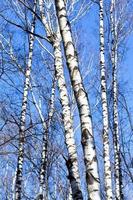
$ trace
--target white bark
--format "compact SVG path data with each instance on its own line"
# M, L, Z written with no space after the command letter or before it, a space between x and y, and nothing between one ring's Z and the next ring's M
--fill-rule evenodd
M100 0L100 15L99 13L100 21L100 62L101 80L101 93L103 116L103 142L104 160L104 164L105 182L105 187L106 197L108 200L112 200L113 196L112 191L112 187L111 170L110 156L109 143L109 130L108 113L108 108L107 97L106 80L106 73L105 64L104 47L104 15L103 4L103 0Z
M80 187L80 179L78 167L78 160L77 156L76 147L74 139L74 135L73 124L69 102L66 86L63 69L62 56L60 45L60 40L56 39L56 40L53 45L54 49L55 63L55 67L57 75L59 91L60 93L60 98L62 106L63 121L64 125L65 133L65 141L68 151L69 158L67 164L69 172L69 178L71 185L72 189L72 193L73 199L83 199Z
M94 142L93 133L92 122L89 103L83 84L78 64L78 60L76 52L73 41L69 23L67 19L67 15L64 1L62 0L55 0L57 16L58 17L59 25L64 45L64 49L65 51L67 64L70 74L71 82L73 87L75 98L76 99L79 111L81 124L82 134L82 143L84 151L86 170L86 177L89 196L90 200L95 199L100 200L100 188L98 170L97 162L96 153Z
M32 34L30 34L29 39L29 48L28 63L26 68L25 77L24 89L23 94L22 107L20 121L19 139L19 151L17 165L16 175L15 192L15 200L19 200L21 199L21 195L22 179L23 164L24 158L24 149L25 131L26 113L28 97L29 86L30 82L30 78L32 62L33 51L34 39L34 35ZM33 22L31 28L31 33L34 33L35 27L35 16L33 13ZM34 2L34 12L36 8L36 0Z
M118 49L117 29L116 12L116 4L115 0L112 0L111 3L110 15L111 25L112 43L111 59L112 59L113 81L113 138L114 146L115 164L115 194L116 200L120 200L123 199L122 190L122 177L120 163L120 152L119 141L119 137L118 118L118 101L117 82L117 73L118 57L117 59Z
M68 167L69 173L69 178L72 190L72 195L74 199L83 199L81 190L80 185L80 177L78 167L78 163L77 152L74 137L73 122L70 109L69 102L66 85L64 75L63 69L62 56L60 44L60 37L61 39L59 32L58 35L57 34L56 39L52 37L52 32L50 36L49 33L52 30L50 30L44 15L43 12L43 2L42 0L39 0L40 11L41 15L42 21L45 27L47 36L48 37L52 39L52 43L54 50L55 64L55 68L58 82L58 86L60 95L60 97L62 108L63 121L65 133L65 141L68 151L69 160L68 158L69 163Z

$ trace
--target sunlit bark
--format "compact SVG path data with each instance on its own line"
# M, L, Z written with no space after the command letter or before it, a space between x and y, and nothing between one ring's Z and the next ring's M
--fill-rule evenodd
M60 36L59 32L57 36L56 34L56 38L53 38L52 43L53 49L54 47L55 66L56 74L57 76L58 86L60 94L60 99L62 107L63 122L64 126L65 134L65 141L68 151L69 161L70 165L68 167L70 178L70 182L72 190L72 195L74 199L83 199L81 190L80 185L80 177L79 173L78 164L77 152L74 138L73 123L73 122L70 109L68 96L67 91L64 74L63 70L62 55L60 44ZM51 31L47 22L44 15L43 4L42 6L43 2L42 0L39 0L40 11L43 24L44 24L47 36L47 37L52 38L52 35L50 35Z
M67 16L65 4L63 0L55 0L55 3L58 20L61 33L63 41L65 54L66 54L66 60L67 64L70 74L71 81L79 111L81 124L82 134L82 142L84 153L86 169L86 176L88 191L90 199L95 199L99 200L100 198L100 190L99 179L97 162L96 153L94 142L93 133L92 122L89 103L88 97L84 87L79 69L77 54L74 46L70 25Z
M103 123L103 142L104 160L104 166L105 186L106 198L109 200L113 199L112 188L111 170L110 156L109 143L109 121L108 109L107 96L106 79L105 59L104 52L104 15L103 4L103 0L100 0L99 9L100 31L100 62L101 80L101 93L102 105Z

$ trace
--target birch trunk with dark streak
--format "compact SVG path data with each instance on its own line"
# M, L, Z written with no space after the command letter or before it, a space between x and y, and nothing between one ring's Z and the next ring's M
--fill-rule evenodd
M112 188L111 170L110 156L109 143L109 132L108 109L107 96L106 79L105 59L104 52L104 15L103 4L103 0L100 0L100 11L99 15L100 19L99 18L100 22L100 62L101 80L101 97L102 101L103 125L103 144L104 158L104 162L105 184L105 188L106 196L107 200L111 200L113 199Z
M54 49L55 67L58 82L58 86L60 95L60 99L62 107L63 122L64 126L65 134L65 141L68 152L70 166L69 164L68 168L70 177L69 178L72 190L72 193L73 199L78 200L82 200L83 198L81 190L80 182L80 178L78 166L78 163L77 152L74 137L73 122L72 118L71 113L68 96L67 91L64 74L63 68L62 55L60 44L61 42L60 38L60 34L56 35L56 38L53 38L52 37L52 33L51 32L48 24L45 18L43 7L43 1L41 0L39 0L40 11L43 24L44 24L47 36L47 37L52 38L52 39L52 45Z
M116 23L117 25L116 14L116 4L115 0L112 0L111 3L110 15L112 40L111 55L112 62L112 66L113 74L112 72L113 84L113 135L114 149L115 165L114 169L115 167L115 194L116 200L121 200L123 199L122 188L122 177L121 168L120 163L121 165L120 156L119 137L118 118L118 104L117 79L117 72L118 58L117 53L118 55L118 41L117 30Z
M23 166L24 156L24 150L25 134L25 130L26 114L28 99L28 95L30 82L30 78L32 62L33 51L34 39L34 35L33 35L35 28L35 16L33 13L33 21L31 27L31 33L29 36L29 48L28 63L26 69L25 76L25 80L23 94L22 107L20 121L19 138L19 149L17 165L16 175L15 190L15 200L20 200L21 198L22 179ZM34 0L34 12L36 9L36 0Z
M63 38L64 49L66 56L67 65L69 70L70 74L71 81L74 92L75 97L78 107L80 117L82 133L82 142L84 153L86 169L86 177L89 196L89 199L92 200L96 199L99 200L101 199L100 194L100 187L98 169L96 154L93 135L92 120L90 109L89 101L85 90L79 69L78 62L77 54L75 49L69 22L67 18L66 8L65 5L64 0L55 0L55 1L57 16L59 23L59 27L61 32L62 40Z
M69 162L68 166L69 174L69 178L72 190L72 193L73 199L78 200L83 199L81 190L80 185L80 178L78 166L78 163L77 152L74 137L73 122L70 109L68 95L65 81L63 69L62 56L60 45L60 40L56 39L56 40L53 45L54 49L55 63L55 67L57 75L59 91L60 93L60 97L62 108L63 121L64 125L65 133L65 142L68 150Z

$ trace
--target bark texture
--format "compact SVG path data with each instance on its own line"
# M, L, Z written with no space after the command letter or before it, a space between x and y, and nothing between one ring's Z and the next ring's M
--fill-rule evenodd
M99 18L100 22L100 62L101 80L101 96L102 102L103 126L103 142L104 160L104 164L105 182L105 187L106 197L108 200L112 200L113 199L112 188L111 170L110 156L109 143L109 129L108 112L107 94L106 81L106 73L105 64L104 47L104 15L103 4L103 0L100 0L100 7L99 11L100 11L99 15L100 19Z
M80 116L81 125L82 133L82 142L84 153L86 169L86 177L89 196L90 200L95 199L100 200L100 187L97 162L96 153L94 142L93 133L91 114L90 110L89 101L83 85L83 83L79 69L78 62L77 54L75 49L69 22L67 18L67 16L65 4L63 0L55 0L56 10L59 23L59 27L61 32L62 40L63 38L64 49L66 56L67 65L69 70L70 74L71 81L74 92L75 98L77 103Z
M30 78L32 62L33 50L34 40L34 36L32 33L34 33L35 27L35 16L33 13L33 21L31 27L31 34L29 36L29 50L28 61L25 74L25 80L23 94L22 107L20 121L19 138L19 149L17 165L16 177L15 190L15 200L20 200L21 198L22 179L23 166L24 156L24 152L25 128L26 116L26 112L28 100L28 95L30 82ZM36 9L36 0L34 2L34 12Z
M52 31L51 31L47 22L45 18L43 4L42 6L43 2L42 0L39 0L40 13L41 15L42 21L45 27L46 33L48 38L50 38L52 46L53 46L54 50L55 64L55 68L58 82L58 86L60 95L60 99L62 107L63 122L64 126L65 134L65 141L68 151L69 161L70 165L68 166L70 185L71 183L72 193L73 199L77 200L80 199L82 200L83 199L80 185L80 178L78 166L78 163L77 152L74 137L73 125L73 121L71 115L70 107L69 102L67 91L64 74L63 70L62 55L60 44L61 42L60 37L61 39L59 32L57 36L53 38Z
M73 199L83 199L81 190L80 185L80 177L78 167L78 163L77 152L74 137L73 123L70 109L69 102L66 85L64 76L62 59L62 55L60 45L60 40L56 39L56 40L53 45L54 49L55 63L55 67L57 75L59 91L60 93L60 97L62 108L63 121L64 125L65 133L65 141L68 151L69 160L67 164L68 168L70 184L71 184L72 192Z
M117 25L116 16L116 4L115 0L112 0L111 3L110 15L112 40L112 49L111 53L112 65L113 74L112 72L113 84L113 137L114 147L115 165L115 194L116 200L121 200L123 199L122 188L122 179L121 168L120 153L119 140L119 136L118 117L118 104L117 79L117 72L118 58L117 53L118 55L118 41L117 30L116 23Z

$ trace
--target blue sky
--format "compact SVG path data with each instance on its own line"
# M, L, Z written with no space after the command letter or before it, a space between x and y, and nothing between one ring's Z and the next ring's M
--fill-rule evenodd
M79 27L76 30L79 35L79 38L78 38L81 43L81 47L80 52L77 53L84 55L84 61L81 60L81 64L79 68L86 67L89 60L91 54L94 54L94 62L93 69L99 65L99 24L98 5L95 5L88 14L79 21L75 27ZM133 82L133 66L132 68L133 62L133 35L129 37L127 44L127 49L125 57L124 56L124 61L122 62L120 72L121 70L120 76L120 80L124 82L128 81L126 88L127 87L132 88ZM129 103L129 107L133 107L133 97L131 96L130 96L128 101ZM17 43L13 43L18 45L18 46L22 45L22 42L19 37L20 35L22 38L22 34L19 34ZM38 74L40 75L41 68L42 62L41 63L39 59L40 66L39 66L37 71L39 72ZM85 86L89 85L89 82L91 78L89 77L85 82ZM97 110L96 113L97 112L96 117L94 113L94 115L95 119L99 114ZM16 29L17 34L18 33L22 31L17 31L20 29ZM46 74L45 69L42 73ZM36 63L39 61L37 60L35 64L35 68L36 67ZM76 124L77 122L77 117L75 120ZM102 125L101 123L100 127L101 129ZM91 100L93 102L92 97ZM97 122L97 118L95 121ZM99 134L99 133L100 132L96 133ZM3 87L3 82L2 85ZM4 89L5 90L6 86ZM93 93L93 88L92 91Z
M128 39L127 43L128 51L127 49L127 54L125 58L125 66L123 66L124 68L123 73L124 71L123 77L126 81L127 79L129 83L129 86L133 88L133 33Z

